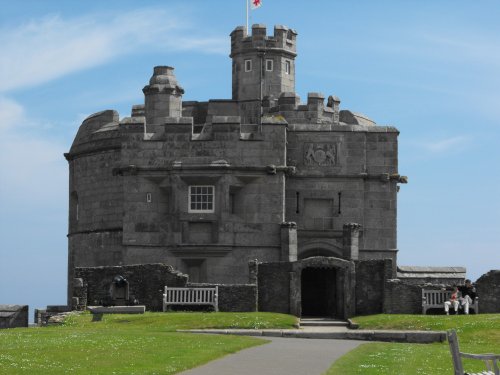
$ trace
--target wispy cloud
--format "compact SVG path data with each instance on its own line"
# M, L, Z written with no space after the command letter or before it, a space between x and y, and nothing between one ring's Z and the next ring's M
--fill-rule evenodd
M0 136L15 123L23 122L20 120L25 117L24 108L20 104L12 100L5 97L0 96L0 118L2 119L0 122Z
M16 28L0 28L0 43L2 50L0 57L0 92L36 85L61 77L70 73L96 66L108 62L113 59L145 48L181 51L195 49L199 52L212 53L227 53L226 36L201 35L180 17L176 18L163 9L143 9L128 12L108 15L89 15L68 19L56 15L30 21Z
M435 140L426 142L421 144L422 147L428 151L434 153L443 153L453 151L458 151L465 148L470 139L468 137L460 135L461 136L456 136L439 140Z
M48 198L59 199L66 186L66 166L62 155L66 148L62 140L51 138L40 138L33 134L30 129L37 126L37 122L27 116L23 107L18 103L10 99L0 97L0 115L2 119L0 132L0 173L2 180L0 187L0 201L4 207L12 204L14 198L20 198L23 203L35 206L46 203ZM42 129L44 124L40 124Z

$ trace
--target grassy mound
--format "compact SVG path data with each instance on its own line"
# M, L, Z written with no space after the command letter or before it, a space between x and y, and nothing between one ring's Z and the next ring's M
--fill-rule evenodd
M350 375L354 374L373 375L386 375L390 374L407 375L418 375L449 374L453 373L452 363L448 343L423 344L371 343L362 345L341 358L333 364L327 374L335 374ZM360 329L446 330L455 329L458 334L461 351L472 353L495 353L500 354L500 314L462 315L458 316L406 315L381 315L358 317L353 320L360 325ZM464 368L470 372L477 372L485 370L484 364L480 361L464 360Z
M161 374L173 374L195 367L219 357L253 346L263 344L267 341L250 337L234 336L198 335L183 333L176 333L175 329L206 328L292 328L296 321L294 317L282 314L260 313L147 313L143 315L104 315L102 321L93 321L91 314L82 314L68 318L63 326L54 327L9 329L0 331L0 374Z

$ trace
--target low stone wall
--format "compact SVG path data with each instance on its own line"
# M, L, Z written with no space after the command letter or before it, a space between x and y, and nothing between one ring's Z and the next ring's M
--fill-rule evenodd
M365 315L382 313L384 308L384 289L385 281L391 278L392 274L392 259L382 259L380 260L365 260L355 261L356 269L356 315Z
M476 291L479 298L479 313L500 313L500 270L492 270L487 273L481 276L476 282Z
M141 265L77 268L75 270L75 278L80 280L76 280L73 292L73 299L78 309L83 309L88 305L100 305L109 300L109 290L115 276L122 276L127 280L129 287L129 300L146 306L146 309L150 311L162 311L162 297L165 286L178 287L183 287L187 284L188 276L174 270L171 266L164 264L141 264Z
M258 273L257 277L258 281L258 310L261 311L290 314L290 273L292 270L292 264L288 262L280 262L278 263L266 263L258 265Z
M43 326L48 325L49 321L51 317L56 316L60 314L67 314L72 310L70 306L64 305L49 305L44 309L38 309L38 308L34 310L34 323L39 326Z
M395 314L421 314L422 310L422 290L421 286L409 284L405 283L398 279L389 279L385 284L385 292L383 309L384 313Z
M218 286L218 303L219 311L224 312L250 312L257 311L257 289L256 285L250 284L212 284L188 283L187 287L197 288L206 287L213 287Z
M0 329L7 328L28 327L28 317L29 309L28 305L0 305Z

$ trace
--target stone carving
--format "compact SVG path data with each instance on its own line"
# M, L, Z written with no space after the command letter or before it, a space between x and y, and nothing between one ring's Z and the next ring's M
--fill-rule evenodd
M304 143L304 164L307 166L329 166L336 165L337 161L337 144L331 143Z

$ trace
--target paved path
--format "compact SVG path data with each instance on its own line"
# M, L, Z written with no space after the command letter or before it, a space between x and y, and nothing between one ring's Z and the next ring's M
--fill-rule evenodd
M186 375L284 375L319 375L325 372L336 359L364 342L360 341L321 339L308 339L265 337L270 343L246 349L219 359L197 368L180 373Z

